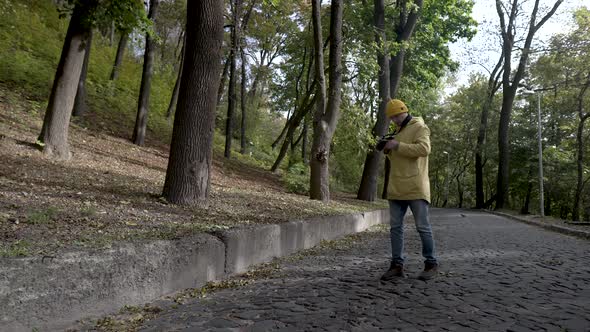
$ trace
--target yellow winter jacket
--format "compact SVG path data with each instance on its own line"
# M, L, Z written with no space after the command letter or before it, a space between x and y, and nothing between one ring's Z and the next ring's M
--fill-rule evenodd
M394 138L400 142L398 150L390 150L387 155L391 163L387 195L388 200L410 200L423 199L430 203L430 189L428 163L428 156L431 150L430 141L430 131L421 117L413 117L410 121Z

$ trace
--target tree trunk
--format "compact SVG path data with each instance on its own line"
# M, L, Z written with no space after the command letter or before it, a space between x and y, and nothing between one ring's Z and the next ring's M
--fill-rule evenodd
M240 95L240 100L242 117L241 122L241 139L240 154L246 154L247 150L246 124L247 117L246 98L246 80L247 82L246 64L245 66L246 61L244 51L243 49L240 50L241 58L241 74L242 72Z
M299 110L296 110L290 120L287 129L284 140L276 160L275 161L271 168L272 173L276 171L286 154L291 140L293 136L296 129L307 114L317 102L317 94L313 96L312 101L308 103L310 96L309 93L306 97Z
M295 114L297 114L298 110L309 101L309 97L314 89L315 85L315 80L309 85L311 68L313 65L313 55L310 55L306 79L306 90L303 103L300 101L299 84L306 67L305 60L307 53L307 48L305 48L304 55L302 62L301 70L299 75L295 84L296 97L295 102L295 108L291 117L287 116L287 120L283 129L275 141L271 144L271 148L274 150L277 145L281 142L295 118ZM255 88L253 83L253 87L250 93L252 93ZM299 122L294 125L298 126ZM305 112L307 115L307 110Z
M462 207L464 195L464 192L462 182L462 177L463 176L459 175L456 177L457 185L458 201L458 205L457 207L461 209Z
M70 119L84 61L86 46L91 28L83 23L84 17L94 10L93 3L84 2L77 4L73 11L69 24L56 73L41 132L38 138L39 143L43 146L43 153L51 158L66 160L71 158L68 143L68 132Z
M186 40L185 36L185 32L186 31L182 30L181 31L178 38L177 44L175 48L174 55L175 58L179 58L184 56L185 46ZM176 62L174 66L174 70L180 70L179 65L180 63ZM179 55L179 49L181 50L180 51L182 55Z
M75 116L80 116L86 113L88 109L86 102L86 94L85 83L88 71L89 59L92 42L92 30L90 30L86 44L84 60L80 77L72 115Z
M483 178L484 178L483 172L484 164L483 152L486 141L486 135L488 123L488 116L493 102L494 96L500 86L499 83L499 79L502 72L503 54L498 61L488 80L486 99L482 108L480 123L475 151L475 167L476 189L476 209L483 209L485 201Z
M323 170L319 161L327 162L328 155L325 155L326 151L318 151L321 140L321 132L316 132L317 129L320 129L321 119L325 111L326 97L326 89L324 71L323 38L321 20L321 0L312 0L312 13L313 39L315 62L315 79L317 83L315 97L316 105L316 110L314 114L313 129L313 137L310 161L310 167L312 171L310 178L310 197L314 197L319 196L325 198L329 191L326 187L322 187L322 176L326 176L326 174L317 174ZM322 153L319 155L315 154Z
M139 99L138 104L138 109L135 126L132 139L133 143L140 146L144 146L148 118L151 83L153 72L154 52L155 54L156 45L155 41L146 33L146 44L142 77ZM150 0L149 19L155 21L159 0Z
M583 135L584 121L579 121L576 139L577 145L577 183L575 193L574 202L572 210L572 221L580 221L580 204L581 196L583 188L583 162L584 154Z
M389 121L385 117L385 108L390 98L389 91L389 55L385 53L385 46L386 40L384 14L384 0L374 0L374 24L376 29L375 38L376 43L380 49L377 55L377 59L379 66L378 88L379 98L379 108L377 114L377 120L373 129L373 136L382 136L386 133ZM362 175L361 180L357 194L357 199L368 201L374 201L376 196L377 188L377 176L381 160L381 152L371 147L367 154Z
M303 136L302 140L301 151L301 156L302 160L305 165L309 164L309 160L307 152L308 140L308 121L304 118L303 122L302 135Z
M507 199L509 183L509 161L510 157L509 138L509 128L512 106L515 94L511 92L509 86L505 86L504 89L503 99L498 132L498 142L499 160L496 191L497 195L496 200L496 209L503 209Z
M395 26L396 36L396 42L401 45L411 38L419 16L419 12L422 7L423 0L416 0L413 5L413 9L408 13L406 7L408 1L405 0L396 2L400 13L399 19ZM367 200L374 200L376 190L377 176L381 155L373 150L368 153L365 162L362 179L357 194L357 198ZM380 68L380 72L379 83L383 80L389 80L389 94L388 98L395 98L402 75L405 55L405 49L402 47L399 52L388 61L384 60L379 62ZM384 114L384 105L380 104L380 108L377 114L377 118L373 131L374 136L381 136L385 134L389 125L389 121ZM385 166L384 185L382 195L383 199L387 197L387 191L389 176L389 169L390 165L389 160L385 157ZM378 31L384 30L384 22L382 29L378 25L382 23L377 21L377 10L381 11L384 4L379 0L375 0L375 24ZM380 85L379 89L381 104L383 101L383 96L385 92L380 91L387 88ZM385 76L386 70L389 70L389 75ZM385 34L381 33L381 37L385 39ZM386 44L384 39L381 45ZM390 67L381 67L385 65Z
M109 31L109 47L112 47L114 42L115 32L115 22L113 21L112 20L111 25Z
M223 69L218 90L217 99L217 104L218 106L221 102L223 98L223 94L225 93L225 84L228 74L231 57L228 55L227 59L225 60Z
M577 182L573 207L572 212L572 221L580 221L580 202L584 184L583 178L584 150L584 140L583 135L585 122L590 115L590 113L584 114L584 96L590 84L590 74L587 78L585 83L582 87L577 97L577 110L579 121L576 139L577 151Z
M529 214L530 212L530 204L532 193L532 189L533 187L531 179L532 173L532 167L529 167L529 170L527 176L527 180L528 180L525 198L525 200L520 212L522 214Z
M186 205L207 206L211 175L213 139L216 108L216 97L220 76L221 47L223 39L223 2L215 0L187 1L187 23L185 59L172 137L169 160L163 192L163 196L172 203Z
M535 34L538 30L555 12L563 0L557 0L550 11L537 23L537 14L539 7L539 0L535 0L533 10L530 18L528 30L522 50L517 69L514 73L511 68L512 60L512 53L514 46L517 16L519 18L518 0L512 0L512 6L507 8L502 4L501 0L496 0L496 9L500 19L501 30L503 45L503 56L504 54L502 83L503 89L503 97L498 134L499 162L498 168L496 209L503 209L508 198L509 180L509 165L510 161L509 146L509 129L511 113L516 92L520 82L524 76L526 67L531 50L531 45ZM510 9L508 24L506 24L504 13L506 9Z
M243 36L244 36L247 30L250 16L256 2L257 1L252 1L251 5L247 10L245 15L242 21L240 53L241 59L241 69L242 77L241 82L240 99L242 115L241 124L241 139L240 154L246 154L248 149L248 139L246 134L247 130L247 105L254 98L248 98L246 91L247 76L246 67L246 59L244 49L246 43Z
M551 216L552 214L552 200L551 196L548 191L547 194L545 197L545 215L547 216Z
M330 200L329 181L329 167L330 145L338 120L341 100L342 72L342 25L343 5L342 0L331 0L330 30L329 79L328 102L325 108L325 81L323 71L323 58L320 13L320 0L312 0L314 33L314 45L316 49L316 77L318 81L318 92L317 107L314 119L314 136L312 145L310 165L310 198L326 202Z
M126 47L129 35L127 32L121 31L121 36L119 41L115 60L110 77L110 80L115 80L118 78L119 72L122 62Z
M177 104L178 97L180 85L184 63L184 55L186 40L183 40L182 50L180 56L180 63L177 77L169 105L167 110L166 117L168 120L170 122L174 109Z
M231 37L232 36L230 56L229 80L228 93L228 106L226 120L226 131L224 157L226 158L230 158L234 125L234 115L237 101L236 90L236 58L239 47L240 33L240 27L239 20L242 0L232 0L233 24Z

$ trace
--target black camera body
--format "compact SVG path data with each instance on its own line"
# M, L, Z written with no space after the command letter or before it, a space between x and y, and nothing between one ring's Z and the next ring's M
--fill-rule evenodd
M383 150L387 142L394 139L395 137L395 133L390 133L383 136L379 137L379 141L378 139L375 149L376 147L376 150L381 151Z

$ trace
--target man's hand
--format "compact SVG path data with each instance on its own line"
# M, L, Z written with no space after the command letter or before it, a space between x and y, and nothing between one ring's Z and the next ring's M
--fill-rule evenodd
M389 153L392 150L397 150L399 146L399 142L397 140L393 139L391 140L389 140L385 145L383 150L385 154Z

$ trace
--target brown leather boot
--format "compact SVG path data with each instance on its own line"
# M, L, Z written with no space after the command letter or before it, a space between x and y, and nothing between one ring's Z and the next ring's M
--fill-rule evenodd
M422 271L418 277L418 279L426 281L431 279L437 276L438 272L438 264L436 263L430 263L426 262L425 264L424 271Z
M389 269L381 276L381 280L384 281L388 281L398 277L405 278L405 275L403 269L403 265L401 264L392 262Z

